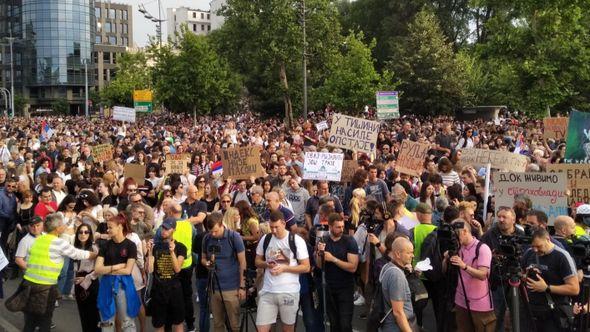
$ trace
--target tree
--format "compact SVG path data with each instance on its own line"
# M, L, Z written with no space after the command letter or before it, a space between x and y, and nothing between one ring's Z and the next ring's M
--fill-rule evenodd
M379 74L375 68L375 62L372 56L371 52L375 45L374 39L370 45L365 45L363 42L364 37L362 33L356 34L352 32L346 37L342 50L327 66L328 75L322 85L314 92L318 95L314 98L319 107L328 104L332 104L338 111L348 111L357 112L361 110L365 104L373 104L375 100L375 93L379 90L393 90L397 84L393 82L393 75L389 71Z
M458 106L462 104L466 96L465 86L467 78L464 72L460 67L452 48L451 43L447 42L433 13L426 9L417 14L414 20L408 27L409 33L397 46L398 51L388 63L387 67L393 71L401 81L400 90L404 93L400 101L400 109L417 114L449 114Z
M69 115L69 104L66 98L58 98L52 102L51 107L54 114L67 115Z
M109 106L120 105L133 107L133 90L149 89L151 85L150 67L146 65L148 58L146 54L142 52L132 53L128 52L123 54L117 58L116 76L101 92L101 100ZM98 101L92 99L95 103Z
M219 107L236 107L240 90L239 79L230 69L226 61L217 54L208 41L207 37L195 35L187 30L186 25L182 26L177 50L173 50L170 46L157 47L154 43L150 48L157 63L152 72L152 77L156 93L159 99L173 111L180 112L191 111L200 114L206 114Z
M293 123L293 100L301 94L301 86L303 49L301 16L302 10L302 0L229 0L221 12L226 18L222 29L213 35L218 50L223 53L237 71L245 77L245 84L249 93L259 100L274 101L278 98L281 99L288 127ZM305 11L307 38L307 55L309 60L310 86L314 86L323 76L323 64L336 52L341 40L336 8L331 2L324 0L305 0Z

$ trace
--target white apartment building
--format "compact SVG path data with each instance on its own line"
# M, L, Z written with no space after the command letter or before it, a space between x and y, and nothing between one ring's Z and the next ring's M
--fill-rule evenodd
M208 11L197 9L193 9L185 7L181 7L177 8L167 8L167 35L173 42L177 41L176 33L180 33L182 24L187 24L188 30L198 35L207 35L211 30L211 13Z

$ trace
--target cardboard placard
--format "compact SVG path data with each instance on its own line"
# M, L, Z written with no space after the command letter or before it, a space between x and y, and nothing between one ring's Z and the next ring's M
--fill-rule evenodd
M344 160L342 168L341 178L340 182L351 182L354 175L354 174L358 168L358 161L356 160Z
M130 108L117 106L113 106L113 120L116 120L126 122L134 123L136 120L136 112L134 108Z
M544 130L543 137L546 139L554 139L558 140L565 139L566 137L568 125L568 118L564 117L556 117L552 118L543 118Z
M143 186L145 182L145 180L146 166L144 165L127 163L124 167L124 176L125 178L129 178L129 177L134 179L138 186Z
M190 154L167 154L165 164L166 174L184 174L188 169L188 163L190 159ZM188 161L186 155L188 155Z
M514 172L525 172L528 161L527 157L519 154L512 153L507 151L489 150L470 148L472 149L461 149L461 160L462 165L486 166L489 162L492 168L497 169Z
M250 179L251 176L257 177L266 175L266 173L262 167L260 156L260 147L240 147L224 149L221 152L222 159L223 177L225 179L231 178L235 180L246 179Z
M590 113L575 111L571 111L568 125L565 158L564 159L566 163L590 163Z
M530 172L526 173L506 172L493 173L496 214L499 207L504 206L512 207L514 203L514 197L518 194L523 194L530 198L533 204L533 209L544 211L547 215L549 219L549 224L552 225L555 218L560 215L568 215L566 190L567 184L567 177L565 173L552 173Z
M565 173L567 177L568 187L570 194L568 198L568 205L579 202L590 204L590 164L549 164L546 169L550 172L554 172Z
M328 141L328 145L340 148L363 152L370 155L375 153L377 140L380 129L380 123L378 122L349 116L336 113L333 116L332 124Z
M303 175L303 179L311 180L340 181L341 177L344 155L337 153L307 152L305 154Z
M398 158L396 162L395 169L400 172L406 174L419 177L422 173L425 159L430 148L430 145L426 143L417 143L407 139L402 141Z
M92 146L92 152L91 152L93 159L94 162L102 162L107 161L113 159L113 149L112 145L108 144L99 144L101 145Z

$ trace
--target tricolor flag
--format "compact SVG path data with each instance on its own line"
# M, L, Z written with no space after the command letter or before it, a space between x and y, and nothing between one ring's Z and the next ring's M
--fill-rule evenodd
M520 153L524 147L524 138L522 132L518 137L517 139L515 148L514 153L516 154L520 154Z
M211 172L214 177L219 176L221 176L223 172L222 163L221 161L216 161L218 162L213 163L212 167Z
M50 139L54 133L54 132L50 127L48 123L44 120L42 121L41 130L41 139L42 141L46 141Z

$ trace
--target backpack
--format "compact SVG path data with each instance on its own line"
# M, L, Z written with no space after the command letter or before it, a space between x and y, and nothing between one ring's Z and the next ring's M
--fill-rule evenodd
M295 234L291 232L290 231L288 237L289 247L290 249L293 254L295 259L298 260L296 243L295 242ZM263 260L266 260L266 252L272 238L272 234L267 234L264 236L263 245Z
M228 233L228 239L229 245L231 249L234 254L236 260L238 260L237 251L236 251L234 242L237 233L233 230L227 229ZM211 237L211 233L206 233L203 238L202 242L202 246L205 247ZM202 254L206 254L206 250L202 250ZM194 238L193 236L193 240L194 242ZM240 239L241 241L241 236Z
M428 303L429 296L427 291L423 283L417 275L403 269L411 292L411 298L413 310L415 314L423 311L426 307Z
M436 282L446 278L444 272L443 274L442 263L443 259L442 254L439 249L439 244L438 237L436 231L432 231L423 241L419 261L426 260L424 259L429 258L433 269L428 271L424 271L423 274L430 282Z
M375 282L375 286L373 294L374 295L369 307L369 312L367 316L366 332L377 332L380 327L382 326L385 319L391 312L386 312L386 305L381 283L384 273L395 267L386 268L384 267L381 271L379 277Z

